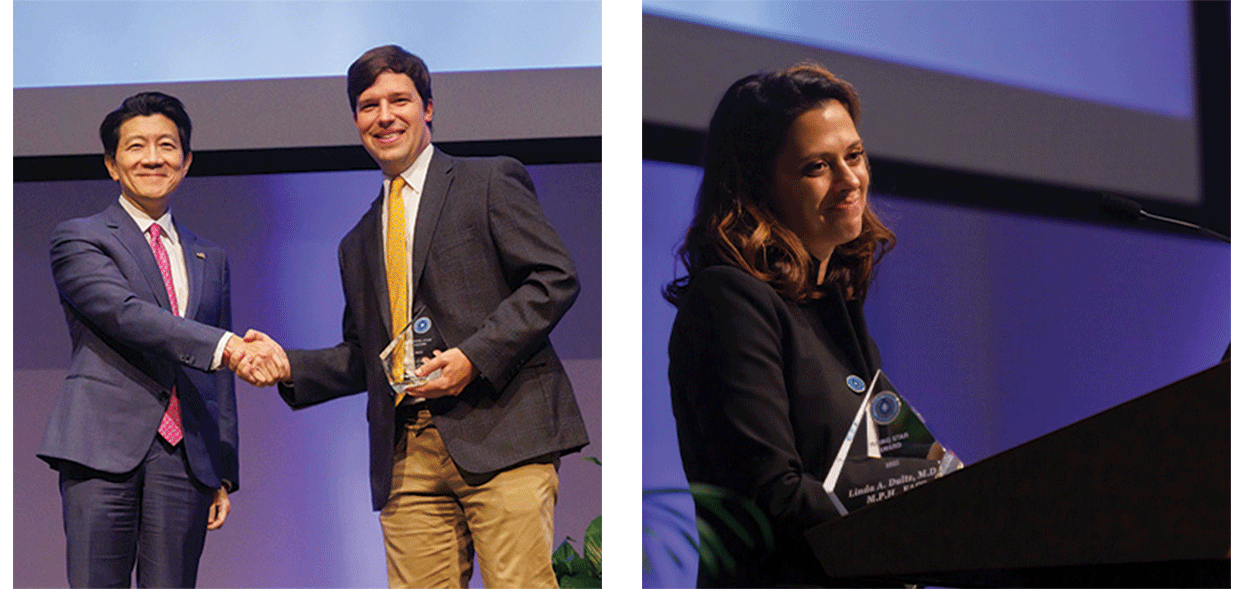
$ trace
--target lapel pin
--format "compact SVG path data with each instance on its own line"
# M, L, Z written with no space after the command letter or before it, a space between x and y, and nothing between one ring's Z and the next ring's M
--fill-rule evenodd
M866 384L859 376L850 374L846 379L846 383L850 389L857 393L861 393L866 389Z
M203 259L205 259L205 254L202 252L196 252L195 254L198 258Z

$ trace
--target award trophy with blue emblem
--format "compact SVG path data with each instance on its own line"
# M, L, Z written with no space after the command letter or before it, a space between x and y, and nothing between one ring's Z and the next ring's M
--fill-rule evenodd
M950 451L944 449L932 435L920 414L902 397L882 371L878 371L866 390L864 398L825 479L824 487L837 511L843 516L856 509L891 497L963 467L962 462Z
M381 362L391 386L398 396L411 388L420 386L440 376L441 370L434 371L423 377L418 377L414 374L417 367L432 357L436 350L444 351L445 347L435 322L427 313L425 306L418 305L415 309L409 323L380 354Z

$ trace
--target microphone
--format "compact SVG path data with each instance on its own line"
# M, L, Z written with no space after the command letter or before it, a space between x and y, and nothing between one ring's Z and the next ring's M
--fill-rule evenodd
M1099 205L1101 212L1120 219L1135 221L1144 218L1148 218L1173 224L1193 229L1205 236L1212 237L1230 244L1230 238L1217 232L1199 225L1149 213L1142 209L1140 205L1135 200L1112 194L1104 194ZM1221 361L1226 361L1230 359L1231 344L1229 344Z
M1136 221L1145 218L1160 221L1195 230L1200 234L1209 237L1225 242L1230 243L1229 237L1208 228L1192 223L1150 213L1144 210L1139 203L1131 199L1112 194L1104 194L1100 202L1100 208L1103 213L1124 220Z

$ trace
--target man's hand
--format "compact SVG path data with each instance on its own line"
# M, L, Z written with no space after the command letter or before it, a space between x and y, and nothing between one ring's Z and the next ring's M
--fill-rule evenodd
M409 394L416 397L432 398L446 396L458 395L477 377L478 371L469 359L456 347L443 352L436 350L433 357L425 362L415 370L415 376L424 377L438 369L442 369L440 376L426 384L410 390Z
M221 527L232 507L226 490L223 486L216 490L215 496L209 509L207 528L209 530L214 530Z
M235 336L226 343L225 354L229 368L245 381L256 386L265 387L290 379L290 369L287 357L282 347L267 335L251 328L240 342Z

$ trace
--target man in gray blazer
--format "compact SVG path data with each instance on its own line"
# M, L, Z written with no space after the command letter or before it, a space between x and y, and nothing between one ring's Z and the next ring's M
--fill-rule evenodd
M367 390L372 508L381 511L390 587L465 587L470 579L475 548L486 587L556 587L550 562L559 455L579 450L589 441L569 381L547 337L579 292L574 267L560 239L538 206L533 184L521 164L509 158L456 158L430 145L433 108L429 73L421 59L394 45L366 51L348 70L348 95L362 143L383 171L383 188L371 208L341 242L338 256L346 303L341 344L327 349L288 352L290 376L255 380L259 385L281 380L280 395L295 409ZM433 327L444 344L415 374L439 376L403 395L394 391L381 364L380 353L412 321L419 328Z
M37 455L58 470L67 548L68 581L71 587L129 587L135 567L139 587L193 587L207 529L220 528L230 509L229 493L239 490L237 421L232 374L220 366L253 353L249 363L257 372L276 372L285 366L271 361L270 346L255 344L250 349L232 333L228 265L224 250L186 229L169 211L170 198L189 169L191 122L180 101L160 92L133 95L105 117L100 129L106 168L120 186L120 197L99 214L60 223L51 236L51 263L73 347L70 369L54 405Z

